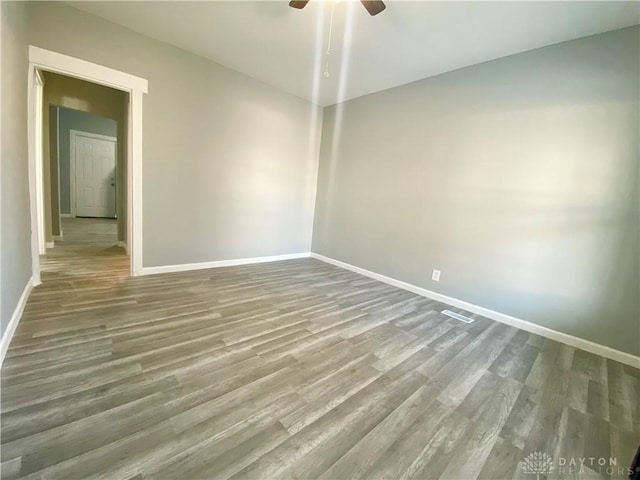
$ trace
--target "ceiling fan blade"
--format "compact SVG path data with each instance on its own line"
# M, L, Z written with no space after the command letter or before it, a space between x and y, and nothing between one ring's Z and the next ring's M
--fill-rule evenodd
M305 7L309 0L292 0L289 2L289 6L297 9L301 9Z
M361 2L371 16L374 16L385 10L386 6L382 0L361 0Z

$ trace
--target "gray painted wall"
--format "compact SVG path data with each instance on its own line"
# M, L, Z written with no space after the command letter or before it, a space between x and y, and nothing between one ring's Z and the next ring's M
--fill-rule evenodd
M325 109L313 246L316 252L452 296L638 355L639 246L638 27L569 42L471 67ZM69 7L53 3L30 3L29 39L30 43L148 78L150 89L144 105L144 266L150 266L306 251L309 247L316 184L317 128L321 123L310 104L226 68ZM28 232L28 199L26 195L26 162L8 164L3 141L3 287L5 298L5 258L15 255L18 275L12 277L13 292L21 291L29 273L29 263L19 258L29 247L5 244L6 223L19 224L20 238ZM15 91L13 107L3 105L3 118L26 118L24 87L7 79L26 66L26 42L9 40L3 11L3 60L13 68L3 68L3 91ZM21 140L12 144L26 160L26 126L14 132L3 124L3 137ZM4 188L12 168L18 173L13 192ZM429 281L432 267L443 270L440 284ZM4 211L10 193L15 215L9 219Z
M425 288L636 355L640 354L639 261L639 90L640 26L564 43L478 65L364 97L325 109L312 251ZM430 280L433 268L443 271L439 284Z
M28 189L27 111L27 84L28 62L26 19L26 9L23 3L3 2L0 7L1 13L1 106L2 143L1 154L1 223L0 262L1 266L0 291L1 316L0 321L0 331L3 335L25 287L31 277L30 204Z
M31 44L147 78L150 92L144 96L143 149L143 266L155 266L305 252L310 250L316 185L320 123L310 103L195 55L146 37L64 4L30 2L29 39Z
M117 137L117 122L113 120L81 111L60 107L58 110L58 137L59 159L60 205L60 210L62 214L67 214L71 213L70 202L70 130L76 130L113 137Z

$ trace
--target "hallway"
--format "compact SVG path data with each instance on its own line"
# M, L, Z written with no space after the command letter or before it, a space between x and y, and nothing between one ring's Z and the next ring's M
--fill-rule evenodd
M91 218L62 218L63 237L55 242L55 247L47 250L46 255L41 256L41 276L42 284L34 290L34 296L30 300L25 311L25 317L30 312L42 310L51 314L61 310L61 302L68 303L72 298L74 302L92 302L96 296L100 299L100 294L93 290L85 290L76 288L99 283L104 288L118 283L129 277L129 258L122 247L117 247L117 223L116 219ZM54 292L65 292L64 300L56 298ZM35 302L35 296L43 298Z

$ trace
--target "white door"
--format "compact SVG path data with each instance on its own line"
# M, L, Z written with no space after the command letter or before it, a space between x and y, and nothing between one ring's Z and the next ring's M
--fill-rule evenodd
M114 141L75 135L75 192L76 216L83 217L95 217L116 218L116 157Z

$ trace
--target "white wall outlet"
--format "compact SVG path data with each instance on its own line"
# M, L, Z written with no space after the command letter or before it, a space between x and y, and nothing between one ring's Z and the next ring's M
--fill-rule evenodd
M432 276L432 280L438 282L439 282L440 278L440 274L441 274L440 270L433 269Z

